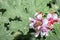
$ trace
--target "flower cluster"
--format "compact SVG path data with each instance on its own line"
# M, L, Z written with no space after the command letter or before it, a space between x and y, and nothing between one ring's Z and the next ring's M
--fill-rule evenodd
M46 18L44 18L44 16L43 12L39 12L34 15L34 18L29 17L31 18L29 18L30 24L29 23L30 29L34 29L36 32L35 33L35 37L39 37L38 36L40 33L41 37L48 36L49 32L53 30L54 28L53 24L56 23L54 22L60 23L60 19L59 19L57 14L52 10L51 9L49 13L48 13Z

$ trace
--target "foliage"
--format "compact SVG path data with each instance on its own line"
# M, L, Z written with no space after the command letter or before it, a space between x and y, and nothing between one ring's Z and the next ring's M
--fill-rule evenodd
M33 17L34 16L34 14L36 11L35 11L37 9L37 10L39 12L39 11L42 11L43 13L48 13L50 9L49 6L46 5L52 0L0 0L0 40L12 40L15 39L16 36L22 34L23 35L23 40L25 36L28 38L29 35L30 40L35 40L36 38L32 36L31 38L30 35L33 35L34 33L31 34L28 34L29 31L29 17ZM48 36L46 40L57 40L58 37L58 40L60 39L59 37L59 34L57 36L53 34L50 34L50 36L49 37ZM59 28L56 29L56 32L57 32L57 30L60 31L58 30ZM56 36L55 38L54 36ZM4 12L5 9L5 12ZM11 19L11 20L10 20ZM52 35L53 35L53 36ZM53 37L53 38L52 38ZM20 39L21 40L21 39Z

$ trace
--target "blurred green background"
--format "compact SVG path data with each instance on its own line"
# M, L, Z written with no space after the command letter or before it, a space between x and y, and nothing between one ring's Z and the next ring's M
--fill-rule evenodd
M29 33L28 35L29 29L29 17L34 17L35 12L36 14L36 9L38 12L42 11L45 15L46 16L49 11L49 10L53 9L59 16L60 14L60 0L0 0L0 40L41 40L40 37L36 38L34 37L34 33ZM57 34L55 34L51 32L50 31L48 38L47 36L45 40L60 40L60 24L57 24L57 22L54 26L56 33Z

